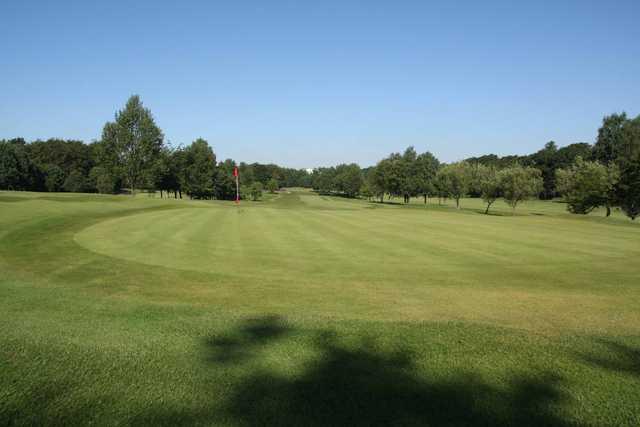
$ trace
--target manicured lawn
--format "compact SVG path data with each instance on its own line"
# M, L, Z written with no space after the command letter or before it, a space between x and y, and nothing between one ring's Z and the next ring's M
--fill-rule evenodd
M409 207L321 196L297 189L238 207L231 203L120 196L0 192L0 424L40 424L369 425L640 425L640 226L617 213L605 219L600 211L586 217L566 214L562 203L536 201L518 207L515 216L500 200L487 216L480 200L463 199L462 209L414 200Z

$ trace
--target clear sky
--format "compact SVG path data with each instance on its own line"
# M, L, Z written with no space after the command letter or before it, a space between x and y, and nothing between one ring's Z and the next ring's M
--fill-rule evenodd
M419 152L429 150L446 162L484 153L519 154L533 152L552 139L560 145L593 140L603 115L624 110L633 115L640 114L640 1L467 1L288 1L125 1L0 1L0 139L21 136L29 139L56 137L90 140L99 138L103 126L133 93L139 94L172 144L188 143L200 136L208 140L220 158L277 163L294 167L310 167L354 161L366 167L391 152L413 144Z

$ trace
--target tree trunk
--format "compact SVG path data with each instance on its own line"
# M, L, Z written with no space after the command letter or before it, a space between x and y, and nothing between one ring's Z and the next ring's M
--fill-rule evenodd
M163 191L164 190L160 189L161 200L163 197Z
M460 208L459 203L459 198L456 198L456 208L458 209Z
M606 217L609 217L611 214L611 209L609 205L606 205Z
M179 198L182 199L182 193L180 189L178 193L179 193Z
M488 214L491 204L492 203L488 203L486 209L484 213L486 214L484 215Z
M424 198L424 204L427 204L427 196L425 193Z

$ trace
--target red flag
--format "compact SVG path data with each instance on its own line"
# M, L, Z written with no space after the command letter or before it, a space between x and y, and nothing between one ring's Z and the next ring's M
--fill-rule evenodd
M234 167L233 176L236 177L238 176L238 168L236 167Z

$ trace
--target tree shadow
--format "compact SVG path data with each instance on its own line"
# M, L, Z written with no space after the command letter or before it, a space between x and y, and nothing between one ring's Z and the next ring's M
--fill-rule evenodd
M268 315L260 317L246 319L229 332L221 336L216 336L205 338L205 344L211 361L221 363L238 363L254 356L259 348L270 341L281 338L290 332L290 327L284 323L283 319L278 316L272 315Z
M506 389L500 389L487 383L472 373L461 372L443 379L428 379L419 375L411 354L404 350L388 353L375 350L373 345L365 341L357 348L346 347L329 335L323 334L315 341L320 357L308 365L303 373L293 376L285 376L267 372L254 372L237 387L222 412L225 419L234 419L242 425L291 425L314 426L342 425L359 426L386 425L430 425L467 426L471 425L566 426L566 422L552 412L551 406L565 399L558 387L561 382L559 377L548 375L538 378L514 377Z
M563 379L555 375L515 376L501 385L490 383L471 371L447 371L428 375L422 360L419 367L414 353L399 345L392 351L380 350L376 340L365 338L347 344L332 332L312 331L307 337L314 356L296 371L272 372L251 364L269 345L282 340L295 330L278 316L264 316L243 321L226 334L209 338L203 343L203 350L209 357L205 361L205 368L220 369L235 364L240 368L229 377L227 393L207 389L206 380L197 392L214 400L186 400L179 405L154 405L136 408L122 419L102 420L105 424L156 425L232 425L253 426L272 425L313 427L346 425L353 426L402 425L431 426L547 426L565 427L571 424L554 411L566 398L562 391ZM36 423L47 420L47 424L65 424L70 420L87 420L97 407L104 409L105 401L96 397L93 411L87 396L87 404L67 412L54 409L57 397L64 396L65 390L51 389L50 396L34 395L15 405L11 411L0 418L10 424L19 420ZM22 418L18 411L25 408L33 410L36 403L42 407L34 413ZM108 402L107 406L117 405L119 397Z
M599 339L595 341L606 350L596 353L584 354L580 355L581 359L595 366L620 373L629 374L640 377L640 348L635 348L629 345L605 339Z

